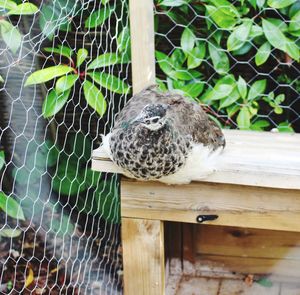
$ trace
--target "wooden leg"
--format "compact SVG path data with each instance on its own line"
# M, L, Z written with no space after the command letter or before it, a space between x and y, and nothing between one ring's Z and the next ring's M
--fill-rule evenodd
M124 275L124 294L127 295L139 294L144 295L161 295L165 294L164 268L164 229L163 222L158 220L137 219L131 218L122 218L122 233L123 253Z

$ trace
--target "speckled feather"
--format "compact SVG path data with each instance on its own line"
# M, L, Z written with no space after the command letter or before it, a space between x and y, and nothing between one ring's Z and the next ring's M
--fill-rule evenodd
M212 147L214 150L222 146L225 147L225 140L221 130L214 121L209 118L200 105L192 101L177 93L163 92L158 91L156 85L152 85L141 92L133 96L120 113L117 118L114 129L117 129L122 124L131 120L136 117L147 104L163 103L171 105L169 116L172 120L175 128L181 133L187 135L192 135L192 140L196 143L201 143L205 146Z
M146 180L156 179L168 183L186 183L191 181L195 176L195 174L204 176L212 172L212 168L211 164L212 154L219 154L219 152L225 145L225 140L221 130L207 115L197 103L190 101L186 98L178 94L169 92L163 93L157 90L155 86L151 86L138 94L134 95L130 101L123 109L118 116L114 127L111 133L104 138L104 145L112 160L120 167L124 170L124 174L130 177ZM166 118L166 122L159 130L150 130L142 125L134 118L138 118L147 105L150 105L154 113L159 113L159 109L161 105L167 105ZM196 167L189 167L192 165L196 165ZM180 179L175 176L179 175Z

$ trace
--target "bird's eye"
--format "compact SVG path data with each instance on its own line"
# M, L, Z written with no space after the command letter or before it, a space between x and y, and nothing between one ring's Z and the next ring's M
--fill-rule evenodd
M154 118L153 120L152 118L152 123L157 123L159 120L159 118Z

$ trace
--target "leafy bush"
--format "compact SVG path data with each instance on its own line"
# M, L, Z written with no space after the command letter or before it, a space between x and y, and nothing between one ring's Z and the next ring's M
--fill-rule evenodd
M287 65L292 74L291 64L295 68L299 68L300 51L300 16L299 12L300 0L259 0L244 0L232 2L225 0L205 0L201 1L181 0L158 0L156 4L156 57L160 70L157 81L162 89L176 90L199 102L211 106L210 111L219 118L219 123L226 127L233 127L237 126L241 129L265 130L271 127L278 127L279 131L289 131L293 130L290 125L281 119L289 108L283 105L286 95L280 92L279 81L276 82L276 68ZM275 68L274 72L270 69L270 65ZM294 70L297 76L299 71ZM283 129L279 126L288 127Z

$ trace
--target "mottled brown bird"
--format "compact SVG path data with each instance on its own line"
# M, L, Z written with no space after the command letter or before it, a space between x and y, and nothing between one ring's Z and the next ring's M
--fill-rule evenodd
M103 138L103 146L114 163L123 169L125 175L142 180L157 180L171 184L177 184L188 183L192 180L203 178L214 171L217 159L225 145L225 139L221 130L208 116L203 110L200 105L177 93L165 92L160 92L156 86L150 86L134 96L118 115L115 125L111 132Z

